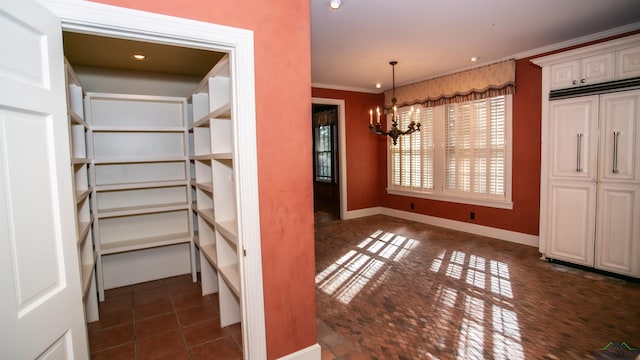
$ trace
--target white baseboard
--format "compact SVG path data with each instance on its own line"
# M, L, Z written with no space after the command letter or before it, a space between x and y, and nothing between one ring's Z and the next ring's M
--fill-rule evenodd
M426 215L383 207L372 208L349 211L347 219L367 216L381 214L446 228L470 233L502 240L530 246L538 247L539 241L539 237L534 235L527 234L501 229L475 224L453 220Z
M358 218L368 216L377 215L382 213L382 207L371 207L373 208L368 208L348 211L346 212L344 218L343 216L343 220Z
M308 347L280 358L278 360L321 360L321 349L320 345L316 343Z

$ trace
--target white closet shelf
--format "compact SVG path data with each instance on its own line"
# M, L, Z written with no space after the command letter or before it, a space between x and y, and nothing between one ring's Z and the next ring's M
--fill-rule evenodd
M219 267L219 271L225 281L229 286L233 293L239 298L240 296L240 279L237 264L232 264Z
M231 160L233 159L233 155L232 152L221 152L219 153L215 153L211 155L213 159L218 160Z
M94 132L175 132L182 133L188 130L184 127L167 126L163 127L139 126L134 127L130 126L90 126L91 130Z
M194 155L190 156L190 160L206 161L210 161L212 159L212 155L210 154L202 154L200 155Z
M160 204L136 206L105 209L98 209L97 216L99 218L107 218L134 215L167 212L182 210L186 210L189 208L189 204L185 203L168 203L166 204Z
M82 202L92 191L92 189L90 186L88 189L76 190L76 204L78 204Z
M200 250L205 257L212 266L217 269L217 251L215 243L213 244L201 245Z
M93 217L92 215L90 219L86 221L82 221L78 223L78 246L81 247L87 239L90 228L93 221Z
M191 239L188 232L182 232L184 233L167 234L158 236L134 239L112 242L101 242L101 254L106 255L119 253L165 246L185 243L189 243Z
M86 298L92 279L94 272L94 264L83 264L81 269L82 275L83 294L83 298Z
M226 221L216 221L215 226L217 231L221 233L225 238L237 246L237 220L228 220Z
M74 165L82 165L91 163L91 160L83 157L82 158L78 157L75 157L71 158L71 163Z
M199 127L210 127L210 119L231 119L231 103L225 103L225 104L205 115L200 118L189 126L189 130Z
M213 185L212 181L208 181L210 182L197 182L195 183L195 187L212 194L213 192Z
M70 116L71 125L82 125L86 128L88 128L88 125L80 115L75 112L70 108L68 108L69 118Z
M102 159L97 158L93 160L95 164L124 164L147 163L175 162L179 162L188 160L187 156L169 156L165 157L150 158L148 157L142 158L129 157L127 158L116 158L110 159L106 158Z
M200 247L199 235L196 233L195 232L193 239L194 245L197 245L195 246Z
M130 183L112 184L106 184L94 186L97 192L106 191L125 190L155 188L185 186L188 184L187 180L173 180L171 181L165 181L143 182Z
M201 217L202 219L206 221L213 226L215 226L215 222L214 211L213 209L203 209L198 208L196 211Z

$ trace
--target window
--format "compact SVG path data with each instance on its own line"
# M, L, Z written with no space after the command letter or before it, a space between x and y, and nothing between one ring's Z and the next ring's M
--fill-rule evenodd
M315 128L315 139L316 169L316 181L323 181L332 182L332 163L333 159L332 144L332 125L322 125Z
M511 209L510 179L511 175L510 162L511 94L480 100L452 104L417 110L409 109L401 109L398 113L399 128L404 129L411 120L420 121L422 125L420 132L400 137L397 145L391 145L389 152L389 193L409 196L431 198L441 200L477 204Z

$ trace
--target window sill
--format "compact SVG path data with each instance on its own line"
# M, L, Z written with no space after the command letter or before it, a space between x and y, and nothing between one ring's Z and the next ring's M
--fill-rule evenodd
M451 196L428 193L422 193L403 190L391 189L387 188L387 194L426 199L448 202L482 206L495 208L513 210L513 201L502 201L482 199L464 198L455 196Z

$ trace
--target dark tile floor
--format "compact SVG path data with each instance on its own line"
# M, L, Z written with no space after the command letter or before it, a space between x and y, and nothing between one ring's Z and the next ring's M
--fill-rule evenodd
M317 330L324 359L594 359L594 352L612 342L640 348L640 284L542 261L536 248L440 228L380 215L344 221L335 221L316 215Z
M199 282L193 283L190 274L105 291L105 301L99 304L100 320L89 324L89 341L92 360L107 359L194 359L242 359L242 338L240 325L235 325L224 328L220 328L217 294L202 296Z

